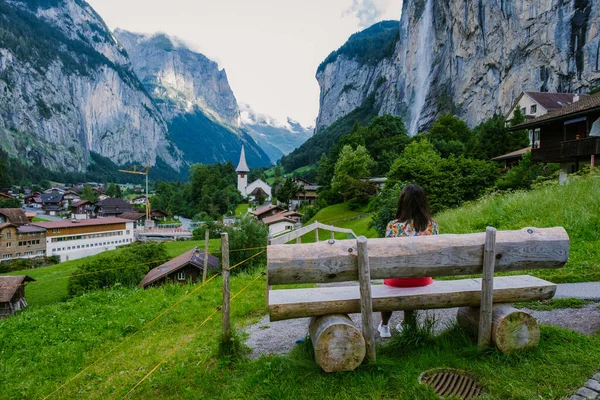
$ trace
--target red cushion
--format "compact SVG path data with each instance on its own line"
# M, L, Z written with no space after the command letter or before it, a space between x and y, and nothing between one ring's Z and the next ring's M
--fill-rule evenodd
M433 283L433 279L430 277L424 277L420 278L403 278L385 279L384 282L385 285L395 287L406 287L404 288L413 287L418 287L427 286Z

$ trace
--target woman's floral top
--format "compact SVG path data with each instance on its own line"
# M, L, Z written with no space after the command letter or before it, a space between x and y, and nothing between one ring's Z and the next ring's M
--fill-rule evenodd
M410 221L401 222L397 220L393 220L387 225L385 238L389 238L400 237L417 236L421 236L438 235L439 229L437 222L433 221L434 220L430 221L426 230L420 232L416 231L412 220Z

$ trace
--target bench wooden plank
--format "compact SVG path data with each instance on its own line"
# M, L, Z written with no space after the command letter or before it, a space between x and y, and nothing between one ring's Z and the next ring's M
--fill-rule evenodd
M458 235L441 235L421 237L374 239L368 241L369 259L372 279L433 276L449 276L482 274L485 233ZM332 244L325 242L297 245L270 245L267 250L268 266L268 280L270 285L358 281L357 253L356 240L341 240ZM528 228L516 231L497 231L495 272L501 272L562 267L568 261L569 237L563 227L542 229Z
M373 311L388 311L447 308L467 306L479 306L481 297L481 279L464 279L451 281L436 281L430 286L414 288L395 288L383 285L372 285ZM269 291L269 313L272 321L341 313L342 314L357 313L361 311L359 286L345 286L343 287L324 287L305 289L293 289L273 290ZM531 276L518 276L496 277L494 281L493 303L510 303L521 301L545 300L553 297L556 290L556 284Z

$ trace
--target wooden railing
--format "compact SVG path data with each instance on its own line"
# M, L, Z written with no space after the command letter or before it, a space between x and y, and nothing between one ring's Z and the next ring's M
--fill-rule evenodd
M357 237L355 233L352 230L323 224L317 221L310 225L285 234L274 238L269 238L269 245L281 244L285 244L295 239L297 243L301 243L301 237L313 231L316 231L316 241L319 242L318 229L323 230L331 232L331 238L336 233L345 233L348 235L348 239L356 239Z
M588 138L566 141L561 143L561 158L572 158L588 156L600 154L600 137L588 137Z

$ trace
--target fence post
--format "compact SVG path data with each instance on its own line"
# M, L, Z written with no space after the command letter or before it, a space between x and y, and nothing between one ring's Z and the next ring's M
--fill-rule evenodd
M362 319L362 330L365 341L367 357L372 362L376 362L376 352L375 339L373 325L372 302L371 288L370 269L368 254L368 243L366 237L360 236L357 240L357 245L358 269L360 285L360 300Z
M268 310L269 302L269 293L271 289L271 287L268 282L269 282L268 277L268 267L267 265L266 280L266 305ZM272 237L273 236L269 235L267 243L267 252L268 250L268 245L269 247L272 243Z
M486 235L484 247L484 253L483 268L480 313L478 344L479 349L484 348L491 343L493 296L493 284L495 261L496 229L489 226L486 230Z
M229 252L228 233L221 233L222 268L223 282L223 295L222 318L222 339L224 343L229 343L231 339L230 320L230 293L229 270Z
M205 282L207 277L208 261L209 245L209 241L210 233L208 229L206 229L205 234L205 245L204 260L204 264L202 281L203 283Z

